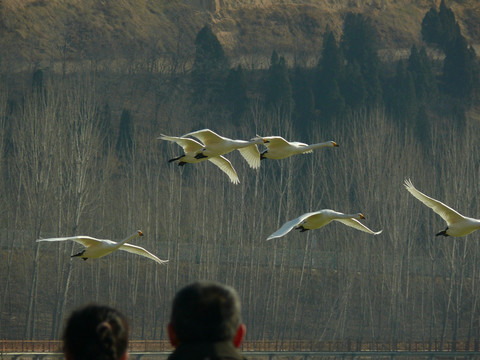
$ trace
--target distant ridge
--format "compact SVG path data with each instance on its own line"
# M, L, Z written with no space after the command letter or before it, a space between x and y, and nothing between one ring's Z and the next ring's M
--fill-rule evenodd
M210 24L230 58L241 57L268 56L273 49L298 56L317 54L320 49L324 31L327 26L340 36L344 15L349 12L361 12L371 17L378 31L381 46L386 49L409 48L412 44L421 42L420 33L421 22L425 14L431 6L438 6L438 0L405 1L381 0L220 0L123 1L70 0L3 0L0 4L0 67L4 70L21 62L34 63L84 59L95 60L118 58L146 58L175 54L186 57L191 56L196 33L206 24ZM476 0L452 1L446 3L454 12L468 42L475 45L480 43L480 3Z

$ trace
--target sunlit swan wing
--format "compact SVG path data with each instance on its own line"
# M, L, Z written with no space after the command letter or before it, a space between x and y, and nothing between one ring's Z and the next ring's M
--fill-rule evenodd
M212 157L207 159L214 164L226 174L230 179L230 180L233 184L237 184L240 182L236 171L230 161L223 156L220 156L216 157Z
M211 145L216 143L220 143L226 140L227 139L221 136L209 129L201 129L203 130L199 130L195 131L182 135L182 137L192 136L200 140L205 146L206 147L211 146Z
M267 141L265 144L266 147L276 149L282 149L291 146L291 143L286 140L282 137L278 136L270 136L268 137L263 137L263 139ZM298 143L300 146L300 144L306 146L307 144L302 143Z
M120 246L119 250L121 250L136 254L142 256L146 257L160 264L164 264L168 263L168 260L164 260L160 259L156 256L148 251L142 247L131 244L124 244Z
M377 235L381 233L382 233L383 230L376 231L376 232L370 229L362 223L356 219L352 218L348 219L334 219L334 221L337 221L356 229L373 235Z
M443 220L447 223L447 228L444 230L437 233L436 236L442 235L445 236L450 236L461 237L467 235L476 230L480 229L480 219L476 219L464 216L443 203L424 194L415 188L410 180L405 180L404 184L407 190L415 197L429 207L436 213L441 216Z
M110 240L104 239L99 239L87 236L74 236L73 237L69 237L47 238L42 238L35 240L38 242L47 241L51 242L60 241L73 241L78 243L86 247L97 246L95 245L106 244L110 244L114 246L115 242Z
M449 225L463 221L465 217L452 208L441 202L428 196L416 189L410 179L404 181L404 185L409 192L416 198L429 207L436 213Z
M242 156L244 158L251 168L256 169L260 168L261 161L260 157L260 153L256 144L243 148L239 148L238 150Z
M277 136L278 137L266 137L267 142L265 144L266 147L277 151L285 151L289 149L290 148L294 148L299 150L300 151L304 148L308 146L308 144L300 142L290 142L281 137ZM306 152L312 152L312 150L310 149L305 149Z
M191 138L178 137L163 135L165 134L161 134L161 136L157 138L159 139L174 142L178 144L178 145L182 147L185 153L195 153L199 152L203 149L204 145L201 143Z
M318 212L309 212L311 213L306 213L292 220L288 221L282 225L279 229L270 235L267 239L268 240L281 237L285 235L298 225L303 221L311 216L318 214Z

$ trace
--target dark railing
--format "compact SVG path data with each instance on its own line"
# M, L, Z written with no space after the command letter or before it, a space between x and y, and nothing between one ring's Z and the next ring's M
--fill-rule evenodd
M348 340L344 341L313 341L291 340L252 340L243 342L242 351L249 352L279 352L283 351L288 352L349 352L372 351L407 351L414 352L435 351L480 352L480 341L468 342L442 342L436 341L428 343L426 342L414 341L391 344L385 343L352 341ZM0 354L4 353L19 352L43 352L48 353L61 352L62 348L61 341L55 340L0 340ZM129 352L170 352L173 350L168 340L131 340L129 343Z

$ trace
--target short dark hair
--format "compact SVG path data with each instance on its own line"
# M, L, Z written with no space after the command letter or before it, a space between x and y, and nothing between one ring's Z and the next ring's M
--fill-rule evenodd
M239 296L234 288L215 282L200 281L191 284L181 289L176 295L173 301L170 323L177 337L180 342L219 341L232 340L241 322L241 308Z
M108 306L90 304L73 312L67 321L63 336L63 340L64 352L69 354L70 358L74 360L94 359L105 360L117 360L127 351L129 326L125 317L117 310Z

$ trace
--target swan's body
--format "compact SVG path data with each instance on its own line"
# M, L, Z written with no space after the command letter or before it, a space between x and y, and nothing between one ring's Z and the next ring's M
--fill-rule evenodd
M226 154L237 149L247 162L251 168L256 169L260 167L260 153L256 144L264 143L263 139L257 138L249 141L241 140L234 140L219 135L208 129L204 129L185 134L181 137L192 136L200 140L205 145L200 154L195 155L197 159L214 157Z
M126 242L143 235L142 231L138 230L137 232L119 242L115 242L111 240L103 239L99 239L87 236L62 237L56 238L38 239L37 242L46 241L54 242L55 241L73 241L85 246L85 249L81 252L72 256L73 257L80 257L85 260L89 258L100 258L109 254L117 250L121 250L143 256L155 261L160 264L164 264L168 262L168 260L162 260L143 248L138 246L126 243Z
M272 136L268 137L257 137L256 139L260 138L264 140L264 145L267 149L263 151L260 155L261 159L283 159L294 155L301 154L311 153L313 150L324 147L338 147L338 144L334 141L329 141L315 144L311 144L311 145L299 142L290 142L279 136Z
M275 232L266 239L269 240L284 236L293 229L297 229L303 232L309 230L317 229L327 225L332 221L337 221L361 231L374 235L381 234L382 230L375 232L371 230L356 219L364 219L364 217L361 213L355 214L346 214L328 209L325 209L315 212L306 213L294 219L287 222Z
M426 195L421 192L414 187L410 179L404 181L404 185L409 192L416 198L429 207L436 213L441 216L443 220L447 223L447 228L444 230L436 234L436 236L442 235L445 236L450 236L459 237L467 235L480 228L480 220L463 216L459 213L445 204Z
M204 146L202 143L190 138L167 136L162 134L158 139L175 142L184 149L184 154L178 157L169 160L169 162L178 161L178 165L182 166L186 163L197 163L203 161L208 160L221 169L230 179L232 183L237 184L240 182L236 171L229 160L223 156L196 158L195 156L201 153Z

